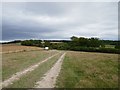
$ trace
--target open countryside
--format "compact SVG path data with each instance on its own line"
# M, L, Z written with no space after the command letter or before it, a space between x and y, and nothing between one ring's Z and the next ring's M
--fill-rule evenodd
M3 44L2 47L2 74L2 86L5 88L118 88L118 54L105 53L93 52L71 51L65 50L58 50L52 49L46 50L43 48L32 46L24 46L19 44L13 43L11 44ZM15 49L11 49L11 47L13 48ZM64 56L61 55L65 54L64 55ZM58 60L60 59L61 61Z
M1 79L0 86L2 90L12 90L16 89L25 90L31 90L36 89L40 90L49 89L61 89L65 90L83 89L92 89L96 90L97 89L101 90L105 89L112 90L118 90L120 85L119 76L119 67L120 41L118 35L118 19L120 12L120 6L117 0L110 0L110 2L105 0L85 0L85 2L81 2L81 0L64 0L62 1L58 0L58 2L48 1L43 2L38 0L14 0L14 2L8 1L10 0L5 0L0 3L2 8L2 12L0 20L1 20L1 35L0 46L1 64L0 73Z

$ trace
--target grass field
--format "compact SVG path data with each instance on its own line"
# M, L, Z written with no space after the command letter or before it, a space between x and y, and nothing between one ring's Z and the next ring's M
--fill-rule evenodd
M45 73L49 70L58 59L61 55L61 53L56 56L52 58L38 67L38 68L31 72L26 74L26 75L19 79L21 80L17 81L11 85L10 85L6 88L33 88L36 82L42 79L42 78L44 74Z
M41 50L43 49L39 47L27 46L23 46L15 44L3 44L2 47L2 53L9 53L14 52L27 51L37 50Z
M32 51L28 52L20 52L16 53L2 54L2 79L3 81L8 78L12 76L10 75L12 75L17 72L23 70L25 68L29 67L29 66L41 61L45 59L45 58L50 56L56 53L56 51L49 51L51 52L45 51Z
M56 87L63 88L117 88L118 86L118 55L114 54L91 53L83 52L67 52L67 55L65 57L60 74L58 77L56 85Z
M115 45L105 45L105 48L115 48Z
M82 52L68 51L64 51L67 52L67 53L63 61L62 67L60 73L58 77L57 76L56 88L117 88L118 86L118 55L116 54L98 53ZM47 51L39 49L37 48L39 47L31 47L16 45L8 45L4 46L3 44L3 50L4 52L20 50L22 49L23 51L14 53L2 53L2 79L3 81L9 78L14 74L17 72L22 71L30 66L35 64L59 52L58 50L51 50ZM49 60L41 64L39 67L32 71L27 73L24 75L18 80L13 82L13 84L8 86L7 88L33 88L36 82L42 79L43 75L50 69L59 58L62 54L63 53L61 53L54 57L53 57ZM24 51L24 50L28 49L30 51ZM34 48L36 48L36 50L31 50Z

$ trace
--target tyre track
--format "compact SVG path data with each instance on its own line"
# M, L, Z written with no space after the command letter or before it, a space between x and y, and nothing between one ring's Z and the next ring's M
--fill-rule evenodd
M57 77L59 74L63 60L66 53L62 54L61 56L51 69L48 71L42 79L43 80L41 80L36 83L34 88L54 88L55 86L56 81Z
M21 77L27 73L32 71L36 69L38 66L47 61L53 57L58 55L58 54L62 52L59 52L49 57L44 60L37 63L38 64L33 65L22 71L18 72L11 76L12 77L8 79L4 81L3 81L1 85L3 86L1 87L6 87L11 84L13 84L13 82L20 79L20 77Z

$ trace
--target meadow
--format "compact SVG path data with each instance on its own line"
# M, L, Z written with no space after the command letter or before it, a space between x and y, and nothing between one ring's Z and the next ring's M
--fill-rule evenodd
M31 51L27 52L21 52L15 53L3 54L2 57L2 68L3 66L2 71L3 80L10 78L10 76L17 72L22 70L36 63L45 59L45 58L50 56L56 53L55 51L48 52L46 51Z
M48 61L39 66L38 68L33 71L28 73L21 78L19 79L21 80L16 81L11 85L10 85L6 88L33 88L36 82L42 79L42 78L47 71L53 66L60 56L62 54L60 54L54 57Z
M48 50L48 51L38 47L27 46L13 45L3 45L2 48L3 52L2 53L2 81L4 81L8 79L17 72L21 71L31 66L40 62L53 55L58 53L59 54L51 58L47 61L38 66L36 69L23 75L20 79L7 86L6 88L33 88L36 82L42 79L42 78L47 71L50 70L60 57L64 51L66 54L63 60L63 61L60 72L57 78L55 86L57 88L118 88L118 54L99 53L91 52L72 51L58 50ZM22 51L16 52L14 52L19 50L23 50ZM8 52L11 51L13 52Z
M68 51L63 62L62 68L56 84L56 87L61 88L118 88L118 55L116 54L98 53L78 52Z
M23 52L27 51L40 50L42 50L42 48L34 47L35 46L31 46L27 47L29 46L24 46L17 44L3 44L2 47L2 53L10 53L21 52L25 51Z

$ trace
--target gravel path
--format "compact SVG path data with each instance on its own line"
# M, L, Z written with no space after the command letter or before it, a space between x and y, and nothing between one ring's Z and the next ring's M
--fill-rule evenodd
M20 79L20 77L21 77L27 73L33 71L35 69L41 64L47 61L53 57L59 54L61 52L58 53L53 55L44 60L37 63L38 64L33 65L22 71L15 73L17 74L12 75L12 77L4 81L3 81L1 85L3 86L1 87L6 87L11 84L13 84L13 82Z
M48 71L42 79L43 80L38 81L35 86L34 88L54 88L55 87L56 79L59 74L61 68L62 62L66 53L62 54L61 56L51 69Z

